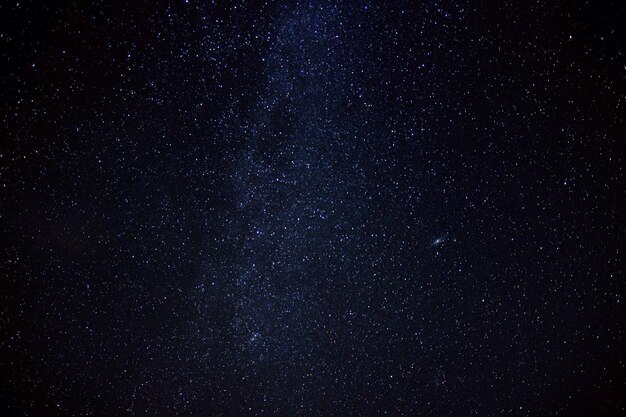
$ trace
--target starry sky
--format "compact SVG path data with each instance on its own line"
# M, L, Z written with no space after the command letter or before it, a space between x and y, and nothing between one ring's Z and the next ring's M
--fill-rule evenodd
M335 1L327 0L253 1L65 1L5 1L0 8L0 408L5 416L583 416L614 416L626 411L625 189L626 6L620 2L556 1Z

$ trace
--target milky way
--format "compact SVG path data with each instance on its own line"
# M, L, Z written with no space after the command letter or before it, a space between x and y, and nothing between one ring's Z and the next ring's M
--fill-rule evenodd
M624 6L561 2L336 1L190 2L14 2L0 7L2 138L0 153L1 282L0 287L0 399L2 415L29 416L368 416L617 415L624 412L626 387L623 253L624 243Z

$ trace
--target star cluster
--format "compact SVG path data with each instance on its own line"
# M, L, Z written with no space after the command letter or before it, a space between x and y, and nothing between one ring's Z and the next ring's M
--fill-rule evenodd
M625 411L624 192L624 5L572 2L332 1L328 0L117 2L9 2L0 7L2 141L0 145L0 403L4 415L33 416L179 415L184 416L368 416L617 415Z

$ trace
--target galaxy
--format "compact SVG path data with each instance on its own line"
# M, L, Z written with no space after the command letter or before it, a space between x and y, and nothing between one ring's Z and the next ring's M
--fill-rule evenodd
M0 13L0 414L4 416L368 417L373 416L626 416L625 182L626 6L620 2L390 0L188 1L25 1L3 1Z

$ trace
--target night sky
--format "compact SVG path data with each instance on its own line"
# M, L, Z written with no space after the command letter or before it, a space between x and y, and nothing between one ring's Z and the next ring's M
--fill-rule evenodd
M0 410L3 416L341 416L616 416L626 412L626 294L624 258L626 229L626 6L623 2L521 1L123 1L32 1L3 1L0 10Z

